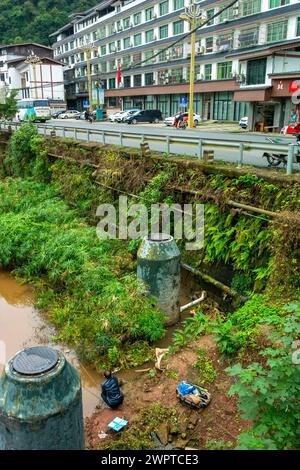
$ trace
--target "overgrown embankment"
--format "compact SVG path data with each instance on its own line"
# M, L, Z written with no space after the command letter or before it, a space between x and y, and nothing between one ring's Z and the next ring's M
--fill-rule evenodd
M3 176L0 186L0 243L1 247L0 264L40 285L39 305L48 312L49 317L59 328L60 338L74 344L84 359L103 365L130 365L142 363L150 354L150 343L163 335L162 316L143 295L135 279L135 258L138 241L97 240L95 231L97 206L107 201L118 207L118 195L127 195L129 204L143 202L147 207L156 202L205 204L205 239L203 249L186 253L184 245L180 245L184 261L205 273L216 273L225 267L230 274L231 287L241 294L251 296L250 300L230 314L215 308L202 314L199 310L175 334L173 344L174 352L205 334L215 334L218 351L232 361L238 360L247 365L254 356L260 365L251 364L248 369L234 368L228 373L240 377L240 386L232 390L240 396L241 408L254 423L254 430L240 442L246 448L285 448L296 448L299 436L292 429L297 421L297 403L288 397L300 384L296 369L285 370L282 365L289 360L291 343L298 338L299 310L296 304L284 307L289 301L299 299L299 220L300 192L299 177L286 178L279 173L248 169L238 170L231 166L207 165L196 161L155 155L151 158L144 158L135 150L57 139L43 139L37 135L34 126L24 126L12 137L8 152L4 155ZM286 383L280 390L290 411L288 415L290 422L285 434L280 433L284 405L274 386L282 382ZM279 334L279 343L285 347L277 348L270 334ZM214 374L209 364L202 371L206 378ZM268 357L258 355L265 347ZM256 404L249 408L249 400Z

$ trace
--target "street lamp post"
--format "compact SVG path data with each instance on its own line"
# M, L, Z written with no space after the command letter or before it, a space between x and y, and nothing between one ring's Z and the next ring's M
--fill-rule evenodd
M81 47L80 46L80 50L86 53L87 71L88 86L89 104L89 110L91 114L93 111L93 104L92 89L91 68L91 62L90 64L91 56L91 52L97 50L97 46L95 48L93 44L87 44Z
M37 99L38 98L37 81L36 66L38 65L42 65L43 62L42 61L32 50L29 56L28 56L24 62L27 64L31 64L33 69L34 86L35 94L35 99Z
M190 78L189 76L190 83L189 98L188 121L188 127L193 129L194 125L193 113L194 115L194 108L193 104L194 100L194 92L195 70L195 52L196 32L191 33L191 48L190 52L191 56L190 61ZM202 12L201 7L198 3L193 3L185 8L185 12L180 15L180 19L187 21L190 25L192 32L201 21L206 21L202 17Z

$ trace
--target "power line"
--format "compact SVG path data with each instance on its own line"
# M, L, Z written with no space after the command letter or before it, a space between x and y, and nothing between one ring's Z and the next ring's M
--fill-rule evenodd
M121 70L126 72L126 71L134 69L146 62L148 62L154 58L155 58L164 52L181 42L195 32L207 24L212 20L217 17L229 8L239 1L240 0L234 0L225 6L220 10L210 17L208 18L195 28L187 33L182 37L171 44L160 50L154 54L149 58L142 60L138 62L132 66L127 67Z

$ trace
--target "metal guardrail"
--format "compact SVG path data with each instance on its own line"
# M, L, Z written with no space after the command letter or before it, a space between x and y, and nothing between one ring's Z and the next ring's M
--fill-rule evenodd
M236 142L223 140L217 137L213 139L203 139L198 137L161 135L149 132L137 134L125 131L92 129L84 127L70 127L62 125L48 124L37 125L39 133L45 136L52 135L57 131L61 132L61 137L66 137L66 134L73 134L73 139L83 140L88 142L93 141L93 136L99 136L101 140L94 140L106 145L106 137L117 137L117 145L123 146L124 139L129 139L137 143L136 147L139 147L141 143L158 143L162 144L161 152L169 154L172 153L182 154L182 152L171 152L171 145L182 145L195 148L196 153L199 159L203 159L203 150L205 147L214 148L226 148L238 150L239 152L238 167L244 165L244 152L253 150L266 151L273 153L288 154L287 163L286 174L290 175L293 171L293 163L296 162L296 155L298 151L298 144L278 143L279 144L247 142L249 143ZM0 122L0 128L15 130L23 124L19 122Z

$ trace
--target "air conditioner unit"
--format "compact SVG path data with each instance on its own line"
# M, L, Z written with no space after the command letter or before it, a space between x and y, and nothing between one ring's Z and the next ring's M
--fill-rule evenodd
M157 18L157 14L156 13L153 15L153 19L156 19Z
M199 46L197 50L197 53L200 55L205 53L205 47L203 46Z
M130 28L132 28L134 26L133 23L130 23Z
M202 74L197 74L196 79L199 80L203 80L204 79L204 75Z

